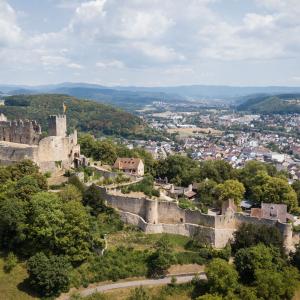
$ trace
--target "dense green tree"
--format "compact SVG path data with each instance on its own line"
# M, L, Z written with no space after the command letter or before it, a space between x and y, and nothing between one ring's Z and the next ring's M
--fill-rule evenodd
M92 157L96 160L98 160L104 163L112 165L116 161L117 157L116 147L110 142L106 140L102 141L96 141L96 144L94 150L93 148Z
M0 168L0 184L4 184L5 183L10 179L11 179L11 172L7 169L9 168L1 167Z
M295 268L291 267L285 267L282 271L278 272L274 272L273 270L267 270L261 269L256 271L256 283L257 295L263 299L270 300L268 299L277 300L286 299L288 300L293 298L296 289L298 285L299 273Z
M273 246L279 249L283 249L283 239L281 234L278 228L273 226L262 225L252 224L245 224L244 222L234 234L234 239L233 248L236 252L239 249L254 246L260 243L262 243L268 246Z
M78 142L80 145L81 153L87 157L92 157L94 149L95 149L96 145L96 141L94 137L92 135L88 134L80 134L78 138Z
M205 207L212 207L216 199L215 193L215 189L217 185L217 183L213 180L207 179L197 184L197 193L201 204Z
M23 200L17 199L4 198L0 200L0 240L1 246L5 249L13 249L20 245L24 241L26 237L26 229L27 225L26 223L27 209L27 205Z
M236 180L227 180L223 182L225 183L218 184L216 187L216 194L221 201L232 200L234 200L235 204L238 206L243 198L245 191L243 184Z
M92 210L91 209L91 214L96 216L97 215L102 212L104 212L107 208L104 203L104 201L101 193L97 186L93 184L84 192L83 197L83 202L85 206L89 206Z
M100 238L94 237L91 227L90 218L87 212L80 201L72 200L64 203L56 194L43 192L33 196L30 202L30 208L28 232L31 242L37 249L41 249L67 255L72 262L80 262L84 260L90 255L92 248L97 248L101 247L101 242Z
M10 195L17 198L24 200L29 201L31 197L41 191L38 182L34 177L30 175L27 175L17 181L14 190Z
M167 271L170 266L176 262L176 259L173 253L173 250L171 245L168 239L164 238L161 238L156 244L155 246L156 250L149 258L148 264L149 270L149 274L153 277L157 277L166 275Z
M56 243L60 253L67 255L72 262L80 262L86 259L91 253L92 247L97 248L102 248L102 244L100 238L94 237L91 231L90 224L89 216L87 212L81 203L75 200L71 200L71 201L64 203L62 207L62 210L64 214L64 223L62 227Z
M241 280L247 283L252 283L255 279L255 274L257 270L265 270L276 271L282 268L284 264L284 262L278 249L272 247L268 247L263 244L259 244L248 248L243 248L236 252L234 263L235 261L236 268L239 273Z
M157 176L163 178L167 177L169 181L177 185L181 185L186 186L194 182L198 178L199 174L199 168L196 162L191 159L190 158L178 155L172 155L166 159L158 162L157 171Z
M235 269L233 265L231 265L226 261L222 259L216 258L211 261L207 266L206 271L208 282L209 289L211 293L220 294L226 296L229 292L233 292L237 290L238 286L238 273Z
M290 185L286 179L276 177L272 177L262 173L259 173L255 178L259 177L258 183L251 187L252 195L252 199L257 203L265 202L268 203L286 204L289 210L297 207L297 197L296 193Z
M59 195L59 197L63 200L61 201L68 202L73 200L75 201L79 201L79 203L82 199L82 195L78 188L75 186L71 184L68 184L60 190Z
M200 164L200 177L202 180L209 179L213 180L218 183L221 183L226 180L233 179L235 176L234 170L232 166L227 162L223 160L212 160L208 161L202 162Z
M238 292L239 299L248 300L258 300L256 288L255 287L251 287L240 285Z
M237 173L237 178L238 176L239 181L243 183L246 189L246 196L251 198L251 190L252 186L257 185L256 179L255 178L258 173L262 172L270 176L275 176L277 173L275 166L257 161L256 160L252 160L247 162L246 163L244 167L244 168L239 169Z
M58 296L62 292L67 291L70 285L69 274L71 267L66 258L62 256L56 256L52 255L47 257L44 253L40 252L31 257L28 261L27 268L29 276L29 281L33 288L43 296Z
M296 193L297 195L298 207L300 204L300 180L295 180L292 185L292 187ZM0 176L1 178L1 174Z
M64 213L62 210L62 202L56 194L52 193L43 192L37 194L33 196L30 202L30 206L29 225L28 229L29 237L35 245L41 249L48 249L52 250L56 249L58 238L65 223Z
M8 169L11 173L11 178L14 180L18 180L22 178L27 175L31 175L36 174L39 172L39 169L36 164L35 164L30 160L24 160L8 167Z

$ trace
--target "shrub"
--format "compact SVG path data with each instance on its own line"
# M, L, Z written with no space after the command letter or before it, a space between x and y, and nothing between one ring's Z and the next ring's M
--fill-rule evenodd
M283 249L283 239L279 229L273 226L250 224L242 224L236 232L235 231L234 237L233 250L236 251L239 249L254 246L260 243L262 243L268 246L272 245L281 249Z
M151 300L151 298L148 292L144 287L140 286L141 287L136 288L132 291L130 295L127 299L128 300Z
M196 209L196 205L192 202L189 200L185 198L180 198L178 201L178 206L183 209L189 209L193 210Z
M142 192L146 195L150 197L154 196L159 197L160 194L158 190L154 189L153 178L152 176L145 176L142 181L139 182L128 186L121 189L121 190L123 193L136 192Z
M43 253L41 252L36 254L29 259L27 264L27 268L29 275L29 280L34 289L38 292L43 296L56 296L63 292L67 291L69 287L69 273L71 266L64 256L56 256L52 255L48 257Z
M10 273L17 264L18 260L14 253L13 252L9 252L4 262L4 270L6 273Z
M177 263L182 265L185 264L197 264L201 265L206 263L207 262L207 258L203 257L197 252L178 252L180 253L176 253L176 257Z
M115 280L122 279L135 276L145 276L147 273L147 261L149 257L148 251L142 251L134 250L131 248L120 247L115 250L107 250L103 256L99 256L93 257L89 260L87 268L84 268L84 265L77 270L81 273L81 278L84 278L90 282L95 282L107 280Z

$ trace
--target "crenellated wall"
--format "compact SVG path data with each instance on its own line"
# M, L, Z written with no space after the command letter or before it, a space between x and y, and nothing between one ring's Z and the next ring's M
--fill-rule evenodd
M41 133L41 128L39 124L35 121L24 120L19 120L17 121L0 121L0 141L3 141L17 143L32 145L37 145L40 139Z

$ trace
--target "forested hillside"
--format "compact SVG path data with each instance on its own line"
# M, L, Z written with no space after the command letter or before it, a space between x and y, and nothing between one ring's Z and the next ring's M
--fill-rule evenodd
M62 114L63 110L63 102L67 107L68 129L72 129L77 128L79 131L92 133L97 136L103 135L113 135L127 137L141 138L145 136L150 137L156 133L147 126L142 120L135 116L122 110L106 105L94 102L95 101L80 100L70 96L55 94L41 94L37 95L18 95L5 98L5 106L0 106L0 113L4 113L9 119L28 119L37 120L42 126L43 131L47 131L47 119L49 114Z
M300 113L300 94L282 94L280 95L270 96L262 95L250 97L245 102L238 106L238 110L243 111L248 111L260 113L277 113L281 114L290 113Z

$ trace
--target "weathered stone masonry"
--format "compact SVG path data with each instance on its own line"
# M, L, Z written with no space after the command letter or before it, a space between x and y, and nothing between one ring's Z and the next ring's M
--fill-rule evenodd
M76 130L71 134L67 136L66 133L66 115L52 116L49 117L49 136L41 139L41 126L34 121L8 121L6 120L0 121L0 163L5 164L11 164L25 159L29 159L36 163L40 168L42 172L49 171L53 173L63 169L68 169L81 163L80 146L77 142L77 134Z
M233 234L242 223L264 224L270 226L276 226L282 234L284 239L285 247L290 250L293 246L293 242L292 225L285 223L281 223L275 220L264 219L260 219L248 216L238 213L233 213L229 211L224 215L217 215L215 216L204 214L199 211L186 210L179 208L175 202L160 201L143 198L137 198L120 195L103 187L98 187L101 191L104 198L107 202L107 204L117 209L119 212L123 221L137 226L147 233L169 233L190 236L196 236L214 247L219 248L225 247L229 240L233 239Z
M15 121L0 121L0 141L4 141L16 143L26 144L33 145L37 145L40 139L41 132L41 128L39 124L35 121L24 120L19 120Z

